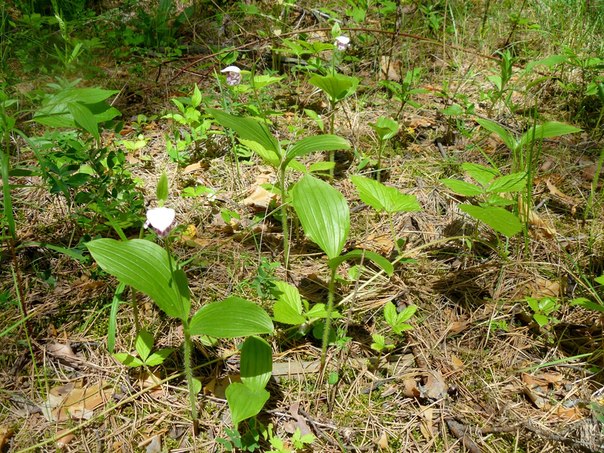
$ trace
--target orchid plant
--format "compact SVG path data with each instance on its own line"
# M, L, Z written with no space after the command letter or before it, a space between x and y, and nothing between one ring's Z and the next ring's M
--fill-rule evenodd
M263 407L269 396L265 388L272 369L272 353L268 343L255 335L273 333L273 324L267 313L253 302L233 296L221 301L205 304L195 314L191 314L191 296L186 273L170 253L169 246L170 233L175 221L175 210L162 206L168 197L167 177L161 176L157 192L159 206L148 211L146 226L152 228L164 243L164 247L145 239L122 240L98 239L88 242L86 246L101 269L114 276L124 285L130 286L150 297L165 314L182 322L184 337L184 359L185 373L188 385L190 409L195 432L198 416L196 394L200 389L193 376L192 359L192 336L207 336L218 338L248 337L241 349L241 383L233 383L227 390L227 399L235 426L242 420L256 415Z
M270 132L266 124L249 117L238 117L217 109L207 109L208 113L212 115L222 126L231 129L237 133L240 142L251 149L262 159L277 171L277 182L282 202L281 211L281 217L283 232L283 243L285 267L288 268L289 258L289 231L287 205L287 199L288 189L286 183L286 171L291 167L306 172L305 167L295 160L296 158L318 151L334 151L338 149L349 149L350 145L347 140L338 136L329 134L306 137L294 143L283 149L281 144Z

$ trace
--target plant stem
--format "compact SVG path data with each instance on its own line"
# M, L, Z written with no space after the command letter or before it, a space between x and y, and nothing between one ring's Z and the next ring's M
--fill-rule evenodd
M283 164L279 169L279 179L278 183L281 194L281 218L282 222L283 242L284 264L286 272L288 271L289 267L289 255L290 251L289 246L289 232L288 217L286 199L286 168Z
M334 134L335 124L336 102L332 102L330 99L330 108L331 112L330 119L330 134ZM335 150L331 150L329 153L329 161L334 165L330 170L330 177L333 178L335 169Z
M333 309L335 294L335 283L337 266L333 266L331 269L331 273L328 288L328 301L325 322L323 333L321 359L320 368L323 372L325 366L326 358L327 346L328 346L331 327L331 317Z
M383 151L385 147L385 141L381 139L379 139L378 159L377 162L377 181L381 183L381 159Z
M188 388L190 408L193 425L193 434L197 436L198 428L198 420L197 403L193 381L192 360L192 342L188 323L183 322L184 340L184 360L185 372Z

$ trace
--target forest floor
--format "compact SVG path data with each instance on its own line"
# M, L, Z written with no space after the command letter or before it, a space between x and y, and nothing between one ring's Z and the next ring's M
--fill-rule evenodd
M91 209L50 190L44 175L12 176L11 191L17 242L6 239L1 258L0 451L227 451L242 441L247 451L538 452L604 451L604 409L602 288L597 279L604 271L604 206L599 178L604 147L599 98L569 89L571 82L583 87L578 69L567 62L565 67L542 65L525 72L530 62L541 60L556 52L533 40L531 28L515 30L516 56L507 88L497 95L493 82L501 73L500 56L471 42L390 34L355 25L342 30L353 39L337 69L361 80L357 90L337 105L334 132L350 142L352 150L337 152L334 178L323 177L344 195L350 207L350 234L343 250L363 249L379 253L395 264L392 276L368 262L342 263L336 285L336 337L329 347L326 369L320 372L321 343L309 330L297 336L291 326L275 323L275 334L267 338L274 357L269 400L258 416L234 431L224 391L230 382L239 380L238 340L195 341L194 362L203 387L197 398L199 414L196 434L190 419L182 356L183 328L139 292L135 304L122 303L117 314L116 353L135 351L136 319L155 337L155 348L175 348L161 366L129 369L107 351L107 327L118 281L100 271L82 244L96 237L118 237ZM180 157L166 151L189 127L163 116L176 110L173 98L190 99L196 84L203 97L202 107L226 108L245 115L262 108L281 141L323 133L311 110L329 122L330 105L305 73L275 62L275 39L244 31L264 24L260 15L231 24L241 67L257 74L274 74L278 82L257 91L228 87L219 71L227 65L221 52L172 58L134 54L121 61L104 53L82 85L117 90L109 102L121 112L122 127L101 131L101 147L126 150L122 165L136 184L138 223L124 230L130 239L144 235L157 241L143 226L146 208L155 206L157 182L164 171L171 187L167 204L176 210L177 226L171 234L173 250L188 275L194 308L235 295L256 302L271 313L275 301L270 289L276 280L290 282L310 305L326 302L329 272L324 254L293 221L289 271L283 267L283 236L277 209L281 198L265 188L276 182L277 172L215 124ZM523 194L514 193L510 212L518 212L524 231L507 236L458 208L474 198L456 194L441 181L446 178L469 181L467 164L481 164L502 176L526 168L530 180L530 208L522 213ZM381 117L395 118L401 129L387 143L381 165L381 182L417 198L422 210L381 215L361 201L350 175L376 176L378 142L373 124ZM476 121L488 117L518 138L533 125L555 120L581 128L581 132L538 140L519 168L518 155ZM331 24L292 11L287 18L291 38L331 44ZM391 301L399 311L416 306L410 329L397 335L384 319L383 308ZM37 166L39 156L15 134L12 167ZM4 87L14 98L42 88L53 79L44 74ZM409 85L405 104L384 87L384 79L403 87L406 73L422 69ZM40 136L49 128L27 121L27 116L18 125L29 137ZM298 159L307 169L325 159L323 152ZM373 346L377 333L393 347L380 353ZM426 21L418 9L409 8L407 20ZM334 51L324 50L317 55L326 62ZM302 174L291 171L287 180L293 184ZM315 437L305 445L298 439L307 433ZM492 33L505 38L507 31L493 27ZM428 29L417 29L412 35L425 36Z

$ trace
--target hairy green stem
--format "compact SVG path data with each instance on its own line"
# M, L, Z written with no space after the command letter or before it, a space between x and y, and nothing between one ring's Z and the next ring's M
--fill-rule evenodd
M331 317L334 305L336 272L337 268L335 265L331 269L331 273L329 282L328 287L328 301L326 313L325 323L323 333L322 346L321 361L320 366L321 370L324 370L326 359L327 346L328 346L331 327Z
M336 102L330 102L330 108L331 112L330 119L330 134L334 135L335 124ZM333 178L335 169L335 150L331 150L329 153L329 161L334 165L330 169L330 177Z
M286 168L283 164L279 169L279 179L278 183L281 194L281 217L282 223L283 241L284 263L286 271L289 269L289 256L290 252L289 243L289 232L288 217L286 201Z
M198 420L197 403L196 396L194 387L192 365L192 342L188 323L183 322L184 340L184 360L185 372L188 388L190 408L193 425L193 431L196 436L197 433Z

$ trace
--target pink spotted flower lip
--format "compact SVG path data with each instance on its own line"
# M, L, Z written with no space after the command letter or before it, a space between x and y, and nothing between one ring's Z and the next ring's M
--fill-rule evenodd
M220 71L226 74L226 81L228 85L232 86L239 85L241 82L242 77L241 76L241 69L238 67L233 65L225 68Z
M146 221L144 225L144 228L152 227L160 237L165 237L169 233L173 226L175 218L175 213L174 209L163 207L149 209L146 214Z
M337 37L334 44L338 50L343 51L344 51L349 47L350 43L350 38L342 35Z

